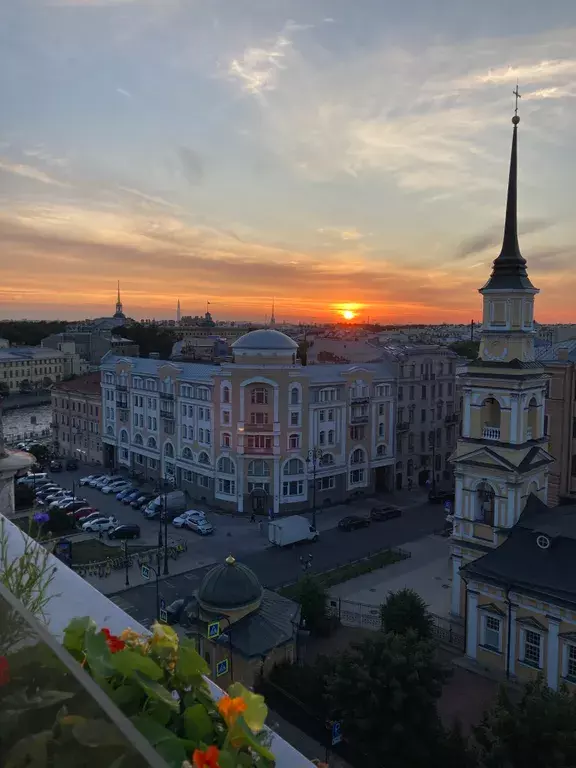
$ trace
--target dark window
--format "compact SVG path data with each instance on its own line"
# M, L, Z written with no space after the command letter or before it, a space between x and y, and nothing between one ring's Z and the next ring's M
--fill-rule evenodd
M421 422L424 423L426 422L426 409L421 409Z

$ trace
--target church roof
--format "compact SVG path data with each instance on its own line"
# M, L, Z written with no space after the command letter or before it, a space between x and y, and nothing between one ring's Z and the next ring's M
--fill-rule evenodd
M518 240L517 219L517 127L520 119L516 115L512 122L514 123L509 176L504 234L501 252L494 262L492 274L489 280L481 290L511 290L518 289L523 290L530 289L535 290L528 277L526 266L526 261L521 254Z
M516 591L525 592L550 602L576 605L576 570L573 565L576 560L576 505L570 505L550 508L532 493L519 520L504 543L472 562L462 567L461 572L464 577L505 586Z

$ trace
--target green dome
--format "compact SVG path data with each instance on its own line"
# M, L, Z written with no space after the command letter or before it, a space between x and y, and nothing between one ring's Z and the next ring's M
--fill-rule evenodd
M241 610L257 602L261 599L263 591L257 576L250 568L238 562L230 555L224 563L216 566L205 575L198 590L198 599L203 608L210 611L221 612Z

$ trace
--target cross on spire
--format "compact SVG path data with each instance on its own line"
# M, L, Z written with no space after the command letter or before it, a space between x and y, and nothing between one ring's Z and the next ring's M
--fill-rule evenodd
M519 90L518 81L516 87L517 88L513 91L513 95L515 95L515 109L514 114L516 118L518 115L518 101L521 97L521 93L520 95Z

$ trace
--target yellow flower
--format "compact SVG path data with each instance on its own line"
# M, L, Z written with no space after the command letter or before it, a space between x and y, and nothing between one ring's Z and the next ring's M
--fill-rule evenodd
M268 712L263 696L254 693L249 690L239 683L235 683L229 687L229 697L233 701L241 700L244 705L241 711L244 720L253 733L257 733L261 731L264 725Z
M133 629L127 628L120 635L121 640L128 644L135 645L140 644L144 641L141 635Z
M153 636L151 641L153 644L172 647L175 651L178 648L179 640L177 633L169 626L157 622L152 625Z

